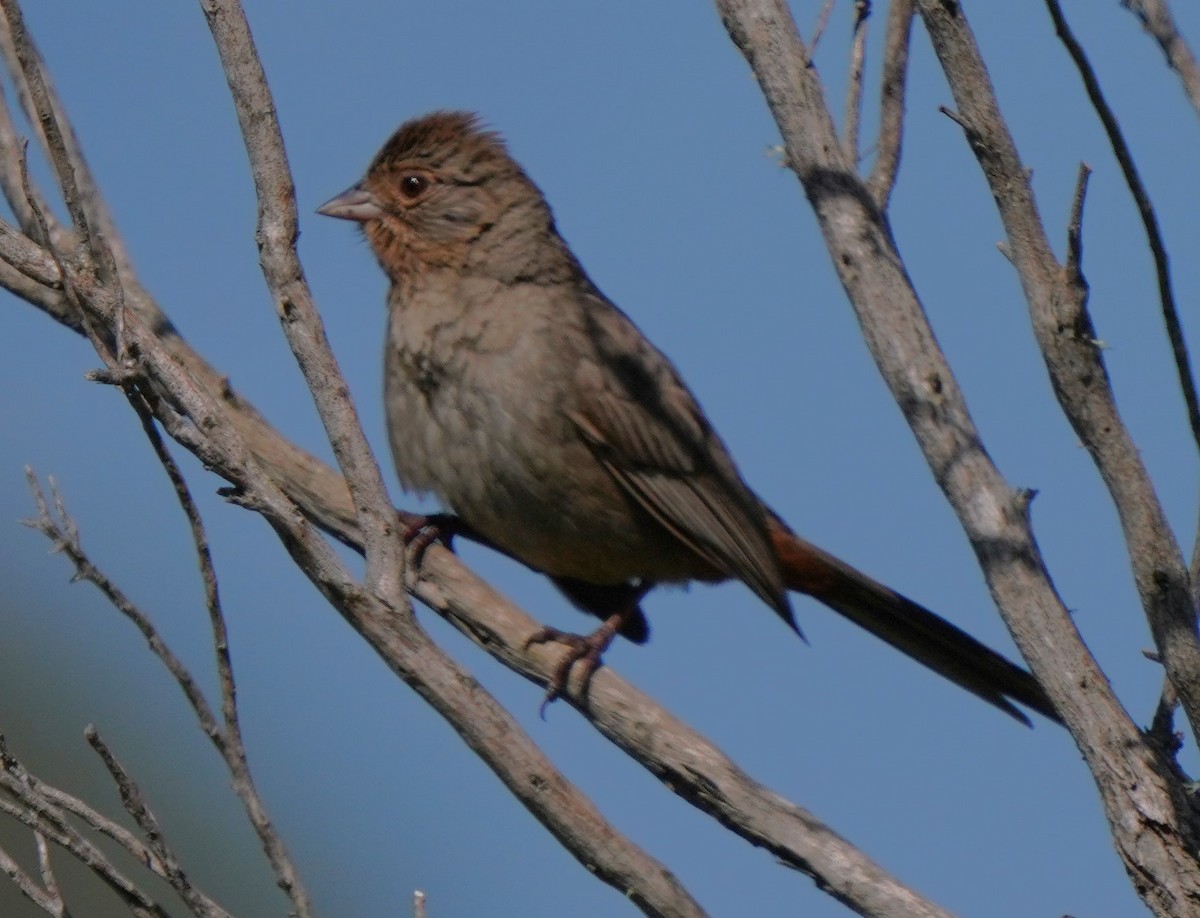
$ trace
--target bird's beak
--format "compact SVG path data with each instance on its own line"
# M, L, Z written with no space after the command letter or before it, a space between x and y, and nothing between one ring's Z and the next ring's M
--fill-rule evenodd
M326 202L316 212L320 214L337 218L359 222L365 222L381 218L385 214L375 197L358 183Z

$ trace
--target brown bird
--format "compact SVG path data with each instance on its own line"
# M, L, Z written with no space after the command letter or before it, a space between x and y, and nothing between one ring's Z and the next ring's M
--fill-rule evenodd
M457 526L548 576L574 604L604 621L588 638L543 628L528 643L559 640L569 648L548 687L547 702L558 695L577 660L589 678L617 633L641 644L649 632L639 601L655 584L741 580L799 634L786 591L805 592L959 686L1028 724L1014 701L1059 721L1051 703L1034 677L951 624L796 535L752 492L675 367L591 281L557 230L549 205L497 136L467 112L437 112L403 124L376 155L363 180L321 207L319 213L359 222L390 283L384 377L387 420L395 466L405 489L436 495L460 522L440 517L435 534L450 535Z

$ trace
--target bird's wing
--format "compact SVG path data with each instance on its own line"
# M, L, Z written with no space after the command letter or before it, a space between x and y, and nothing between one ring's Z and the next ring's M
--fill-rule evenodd
M603 300L587 316L587 332L595 348L595 358L581 360L577 372L579 400L570 416L576 428L617 482L650 514L718 572L740 579L797 630L759 502L742 482L727 451L673 367L615 307Z

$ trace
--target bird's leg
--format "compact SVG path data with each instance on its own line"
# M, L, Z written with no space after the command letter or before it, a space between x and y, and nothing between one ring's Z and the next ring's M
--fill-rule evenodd
M524 646L527 650L532 645L554 641L566 645L567 652L557 666L547 684L547 690L539 712L544 719L546 707L564 692L573 665L578 661L582 667L580 696L586 698L592 676L602 662L602 656L625 624L627 617L638 613L637 602L611 615L592 633L586 636L565 632L549 627L543 627L526 640Z

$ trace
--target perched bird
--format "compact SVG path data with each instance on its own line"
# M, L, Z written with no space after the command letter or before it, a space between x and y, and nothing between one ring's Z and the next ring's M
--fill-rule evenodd
M443 536L457 525L549 577L576 606L604 620L587 638L543 628L528 643L559 640L569 647L549 684L547 701L561 692L576 661L589 677L617 633L641 644L649 633L639 601L655 585L740 579L798 634L787 590L807 593L934 671L1027 724L1015 701L1058 722L1058 714L1033 676L941 618L794 534L745 484L725 446L671 362L596 287L556 229L550 206L501 141L468 112L436 112L403 124L376 155L362 181L321 206L319 213L358 222L390 283L384 378L390 444L399 478L407 490L435 494L455 516L437 521Z

